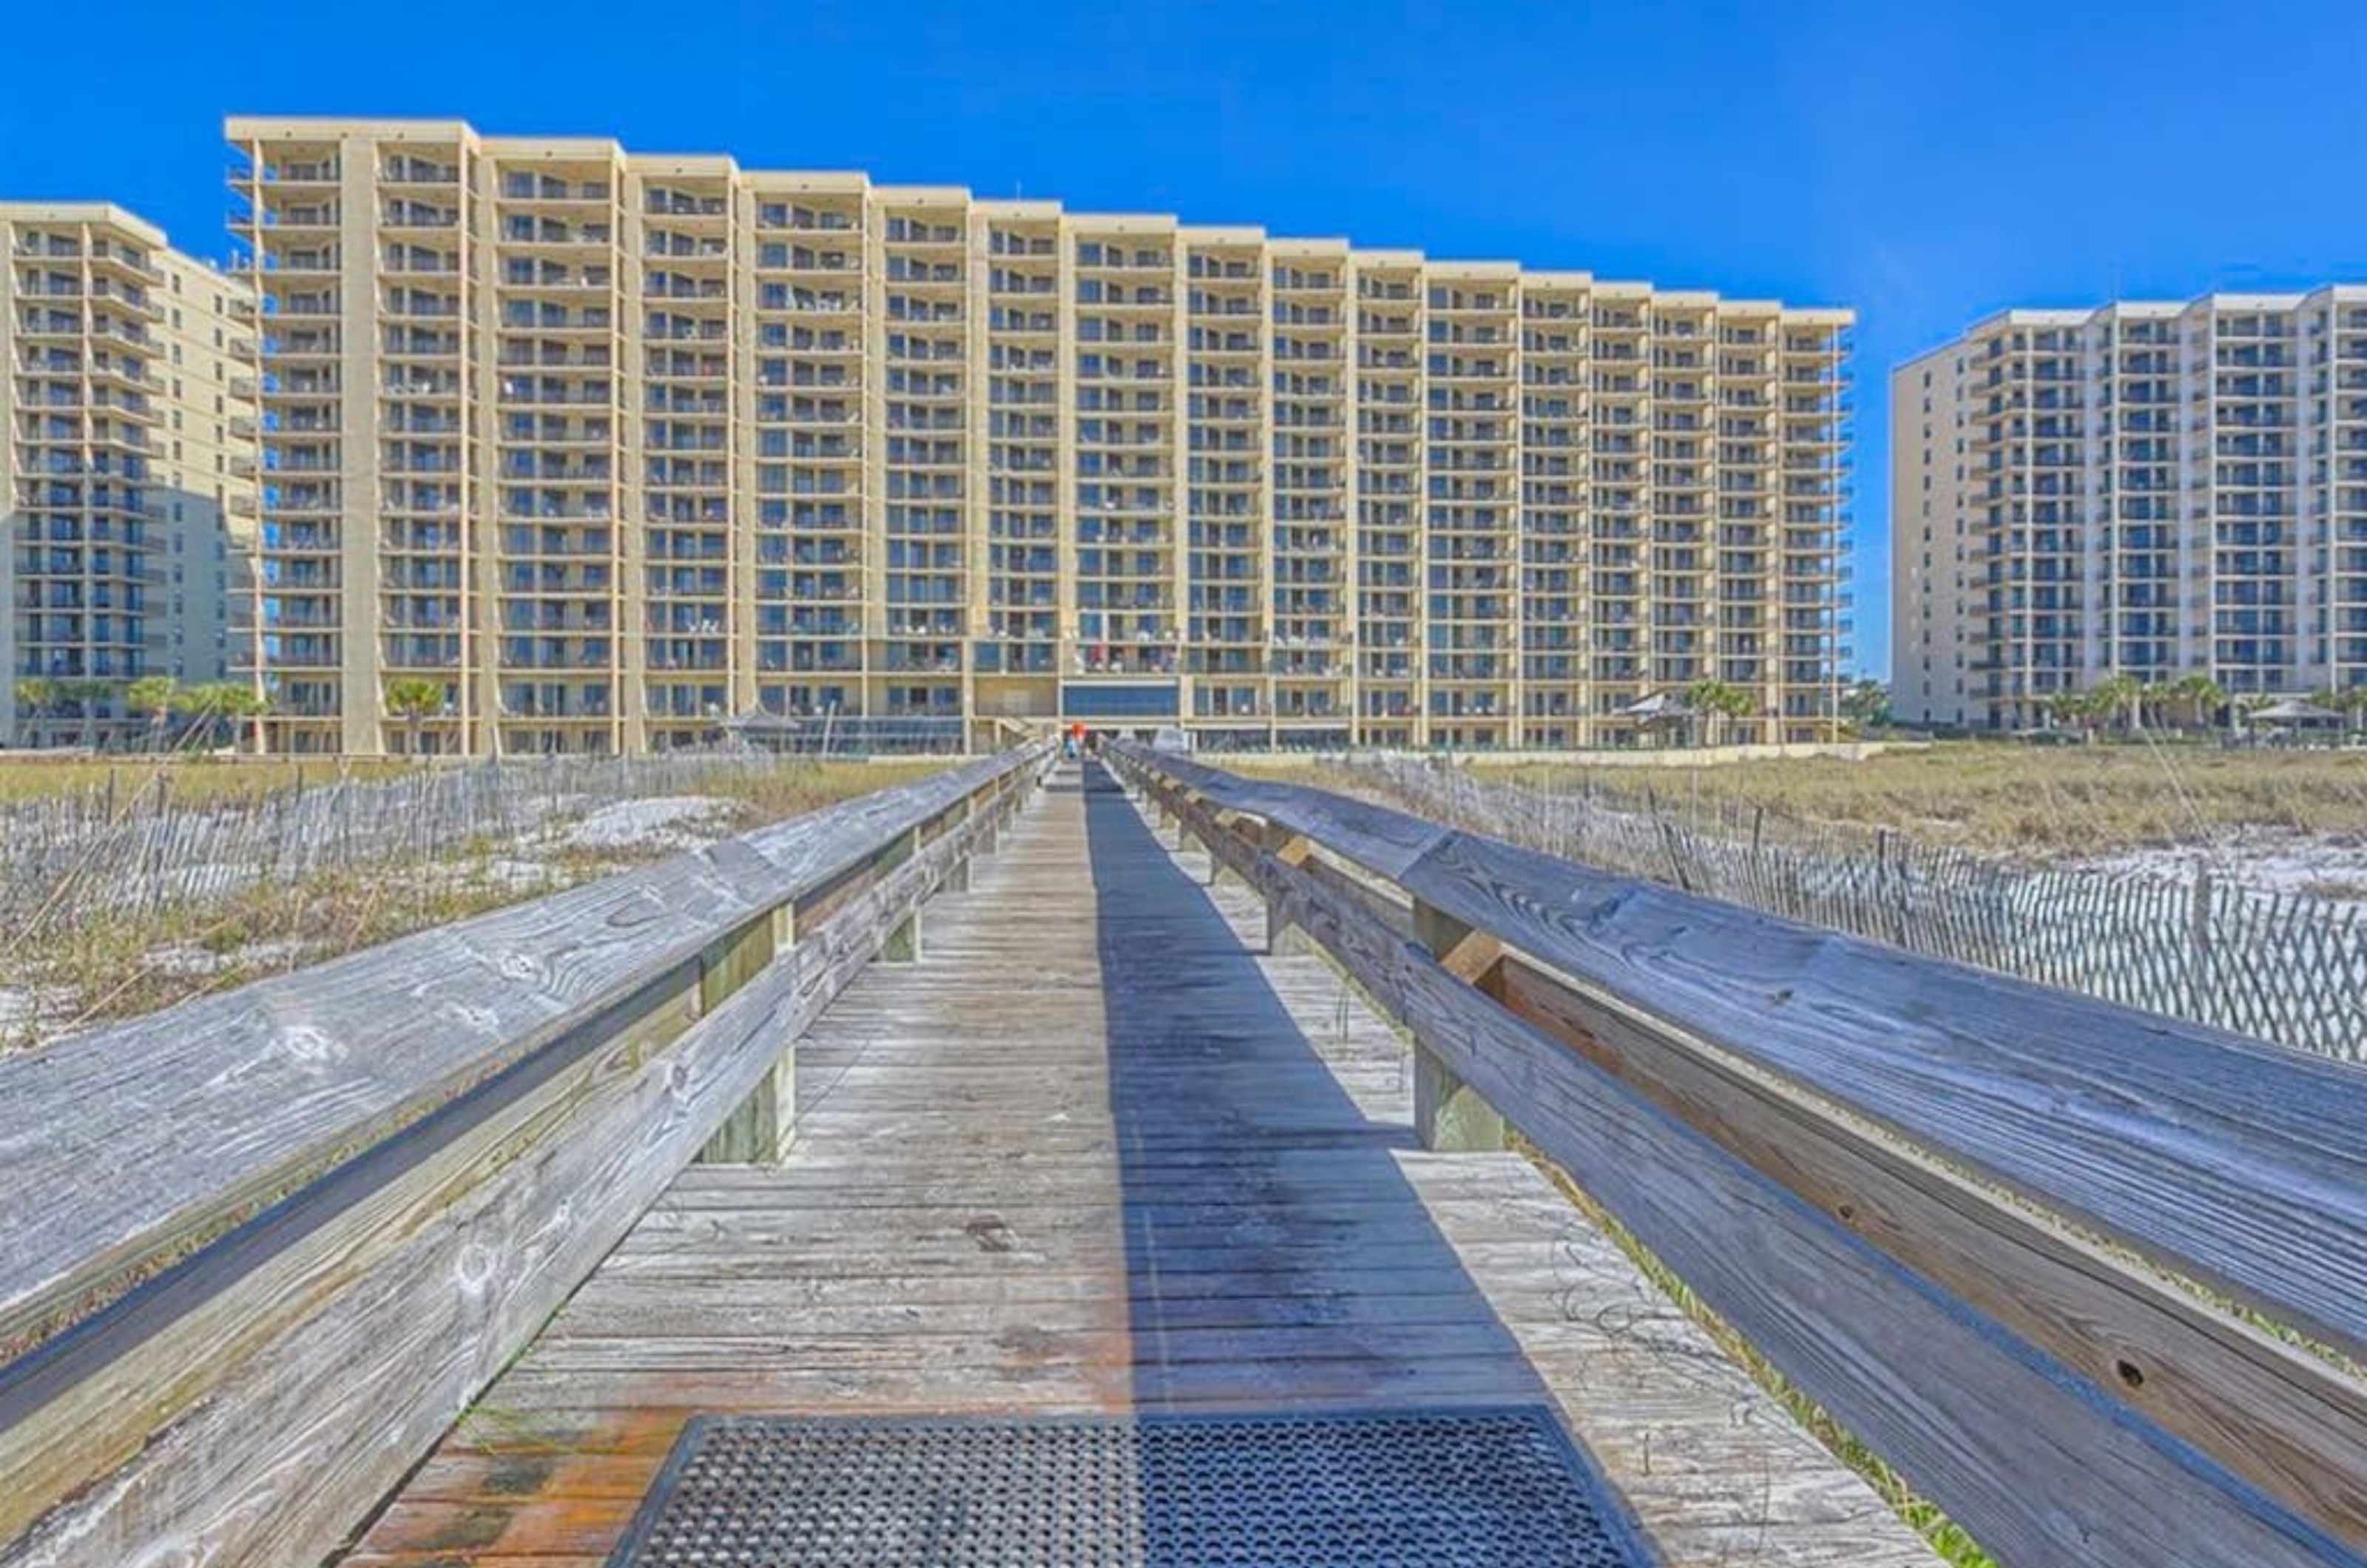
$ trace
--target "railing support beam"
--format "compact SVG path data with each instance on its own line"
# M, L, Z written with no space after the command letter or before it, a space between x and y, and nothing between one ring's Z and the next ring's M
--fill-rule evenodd
M1503 1115L1464 1082L1440 1057L1417 1040L1413 1047L1415 1130L1425 1148L1441 1152L1485 1152L1501 1150L1508 1146ZM1444 967L1484 991L1489 989L1493 970L1502 954L1491 938L1417 898L1412 909L1414 936Z
M1319 950L1302 928L1287 919L1285 903L1271 894L1266 898L1266 953L1274 956L1295 956L1314 953ZM1263 849L1283 863L1295 867L1303 863L1313 852L1313 845L1302 836L1269 822L1259 825Z
M786 1040L768 1074L730 1114L696 1157L702 1164L778 1164L787 1155L795 1137L795 1042ZM698 1011L703 1018L791 948L795 922L794 905L785 904L710 946L700 961Z
M1213 837L1201 837L1199 841L1209 861L1207 886L1214 888L1229 880L1247 886L1247 880L1218 853L1218 844ZM1205 801L1199 803L1206 820L1214 821L1214 832L1220 834L1232 832L1231 825L1227 816ZM1183 831L1189 831L1188 826L1179 832L1179 845L1183 840Z
M946 868L937 891L969 892L971 885L970 857L975 851L974 845ZM949 833L961 831L979 810L979 801L974 797L964 802L949 818L943 830Z
M912 964L922 958L922 908L916 904L904 919L886 934L879 952L879 961L886 964ZM876 874L883 876L913 857L921 846L922 835L917 828L896 840L883 851L876 863Z

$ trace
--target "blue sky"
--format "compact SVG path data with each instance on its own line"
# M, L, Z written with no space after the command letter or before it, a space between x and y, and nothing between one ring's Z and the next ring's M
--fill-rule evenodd
M752 167L865 167L877 177L1057 197L1076 208L1173 210L1193 220L1261 222L1272 230L1855 308L1859 660L1887 667L1886 377L1888 367L1998 307L2367 278L2367 6L2337 4L1822 3L1682 6L1503 3L1184 5L817 0L814 4L470 5L129 4L28 6L11 21L23 51L0 94L0 196L113 198L164 224L185 249L219 253L226 208L219 125L225 113L455 116L493 133L603 133L642 151L727 151Z

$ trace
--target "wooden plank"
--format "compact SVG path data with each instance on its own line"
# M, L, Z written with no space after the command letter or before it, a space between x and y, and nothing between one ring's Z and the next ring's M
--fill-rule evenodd
M534 1142L694 1025L697 975L687 964L651 990L651 1005L596 1021L574 1051L549 1053L413 1127L409 1136L364 1156L75 1328L0 1368L0 1435L13 1457L9 1487L0 1491L0 1541L28 1527L50 1504L135 1458L160 1423L176 1419L205 1398L231 1368L262 1355L334 1294L389 1258L409 1227L528 1150Z
M1405 874L1408 889L1585 985L1693 1037L1718 1043L2172 1269L2215 1287L2280 1323L2367 1359L2367 1077L2345 1066L2187 1024L1614 878L1473 836L1457 834Z
M84 1462L75 1412L142 1394L102 1373L60 1391L7 1432L24 1487L0 1504L1 1563L96 1567L172 1551L228 1553L244 1561L312 1561L333 1547L351 1523L357 1498L375 1497L404 1472L527 1339L769 1068L774 1056L876 953L879 940L931 883L937 859L961 852L961 840L948 838L891 875L660 1054L629 1051L560 1127L538 1126L493 1148L469 1147L447 1186L372 1227L384 1252L312 1283L316 1310L275 1337L268 1354L248 1356L213 1378L205 1398L167 1413L135 1456L60 1502L57 1479ZM211 1357L209 1345L173 1340L191 1362ZM40 1436L39 1452L17 1444L27 1431Z
M1421 818L1345 797L1305 790L1300 786L1246 780L1172 754L1162 754L1156 760L1162 773L1224 807L1245 812L1332 845L1359 863L1391 876L1411 864L1451 830ZM1321 810L1302 817L1305 796L1322 794Z
M868 971L799 1042L808 1097L797 1148L779 1170L685 1170L389 1510L364 1555L466 1526L488 1542L452 1554L479 1567L565 1520L622 1529L651 1425L694 1409L944 1413L1556 1401L1583 1440L1616 1449L1615 1483L1643 1511L1670 1568L1751 1562L1764 1568L1908 1568L1929 1555L1863 1483L1833 1464L1515 1155L1435 1156L1411 1149L1402 1043L1320 958L1261 956L1263 907L1239 886L1202 889L1198 854L1171 860L1133 811L1104 789L1051 795L966 893L932 905L930 958L917 968ZM515 1495L521 1451L549 1467Z
M1875 1247L1761 1177L1712 1141L1449 975L1417 946L1377 933L1308 879L1284 876L1274 891L1297 902L1293 916L1494 1104L1518 1108L1518 1125L1759 1349L2005 1561L2256 1565L2367 1562L2191 1448L2124 1416L2052 1362L1902 1269Z
M696 954L714 935L861 860L889 832L1032 761L1014 757L985 761L594 883L0 1061L0 1350L12 1348L113 1292L130 1272L277 1199L336 1161L505 1068L626 993ZM94 1168L112 1173L104 1185L87 1180Z
M697 1157L703 1161L777 1161L793 1137L795 1093L795 1044L786 1043L750 1095L730 1114ZM774 961L786 936L794 931L795 906L781 906L710 944L699 960L699 1008L708 1012Z
M1832 1115L1798 1094L1604 998L1588 997L1518 962L1504 970L1499 999L1515 1015L1542 1027L1914 1270L2175 1434L2218 1456L2248 1480L2353 1546L2367 1546L2367 1392L2325 1360L2269 1336L1932 1163Z
M1441 835L1417 862L1395 855L1363 861L1379 808L1315 790L1239 781L1206 767L1129 752L1227 807L1274 806L1290 826L1606 993L1619 995L1702 1038L1745 1043L1746 1054L2293 1328L2367 1360L2367 1079L2350 1067L2209 1028L2045 988L1596 872L1470 834ZM1377 830L1396 843L1420 840L1411 819Z

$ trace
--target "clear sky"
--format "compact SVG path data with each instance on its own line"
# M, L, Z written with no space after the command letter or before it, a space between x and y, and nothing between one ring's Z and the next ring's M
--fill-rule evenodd
M1998 307L2367 279L2367 3L1874 0L1710 5L1315 0L1254 5L882 0L544 6L440 0L207 6L133 0L14 6L7 32L17 54L0 93L0 197L112 198L164 225L186 250L219 254L228 207L219 125L225 113L461 117L492 134L608 134L642 152L729 152L749 167L862 167L879 178L1056 197L1077 209L1161 210L1300 233L1855 309L1859 661L1887 669L1886 369Z

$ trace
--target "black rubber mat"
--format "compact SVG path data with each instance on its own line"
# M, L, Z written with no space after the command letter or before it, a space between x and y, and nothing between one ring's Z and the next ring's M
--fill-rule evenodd
M735 1568L1200 1568L1204 1565L1324 1568L1641 1568L1651 1561L1620 1511L1543 1406L1331 1415L1176 1416L1006 1420L703 1417L691 1421L610 1563L612 1568L731 1565Z

